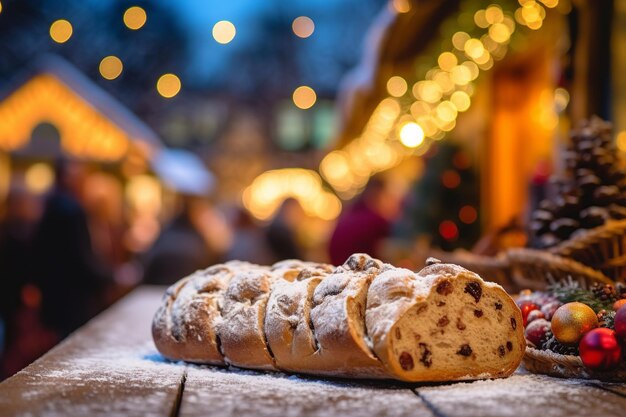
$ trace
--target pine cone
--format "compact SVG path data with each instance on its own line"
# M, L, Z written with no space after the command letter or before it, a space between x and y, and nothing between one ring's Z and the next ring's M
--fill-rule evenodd
M579 351L577 346L570 346L561 343L553 336L548 339L544 345L544 350L550 350L558 354L565 355L572 355L577 356L579 355Z
M531 219L531 246L538 248L549 248L571 238L584 230L600 226L610 219L626 219L626 174L620 169L617 151L611 137L611 124L595 117L584 122L570 133L570 142L563 154L566 170L561 175L550 178L550 188L555 197L542 201L539 205L539 210L535 211Z
M614 320L616 313L615 311L610 311L602 310L598 313L599 327L614 329Z
M610 284L606 284L594 283L591 288L592 294L593 292L594 297L603 303L613 303L619 299L617 292L614 286Z

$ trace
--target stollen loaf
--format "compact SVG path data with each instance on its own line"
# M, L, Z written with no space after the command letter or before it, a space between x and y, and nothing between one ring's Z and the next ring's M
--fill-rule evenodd
M216 265L182 279L167 290L153 320L152 331L154 342L160 353L168 359L215 365L340 377L396 379L406 381L442 381L504 377L510 375L520 364L525 348L521 313L512 299L499 285L483 281L478 275L461 267L429 259L426 267L417 273L384 263L365 254L354 254L341 266L291 260L280 262L271 266L262 266L236 261Z

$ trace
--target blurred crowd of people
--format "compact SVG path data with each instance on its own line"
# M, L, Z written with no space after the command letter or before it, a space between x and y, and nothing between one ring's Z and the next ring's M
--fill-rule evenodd
M47 194L40 196L33 194L18 180L14 180L0 211L0 380L13 374L35 359L138 284L170 285L185 275L215 263L236 259L261 264L270 264L282 259L303 258L340 264L353 252L367 252L375 256L379 253L379 246L389 234L394 220L400 214L401 198L390 191L383 180L373 179L359 199L346 209L335 225L323 231L305 213L296 200L287 198L269 224L259 224L244 208L217 209L206 196L179 194L178 209L148 249L139 254L128 247L124 229L129 226L111 219L118 218L120 209L98 197L98 192L85 193L86 166L76 161L60 160L55 165L55 183ZM326 235L322 249L306 245L313 233Z

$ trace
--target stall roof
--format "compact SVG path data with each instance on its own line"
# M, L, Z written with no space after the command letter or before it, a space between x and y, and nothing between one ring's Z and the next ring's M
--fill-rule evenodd
M127 151L129 142L140 143L152 151L157 150L164 146L156 133L122 104L64 59L54 55L46 55L39 59L28 69L17 76L0 96L0 117L3 121L0 131L0 149L9 150L17 149L29 142L32 131L38 124L46 122L52 123L61 132L63 148L71 153L96 159L115 160L121 158Z

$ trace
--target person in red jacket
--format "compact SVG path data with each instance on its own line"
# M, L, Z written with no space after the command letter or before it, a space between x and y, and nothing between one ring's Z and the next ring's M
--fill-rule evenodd
M341 265L351 254L359 252L366 253L374 257L379 257L382 242L390 236L393 223L400 214L402 198L401 194L392 189L391 184L380 177L372 177L368 183L364 191L358 199L339 219L330 240L329 251L331 262L336 265Z

